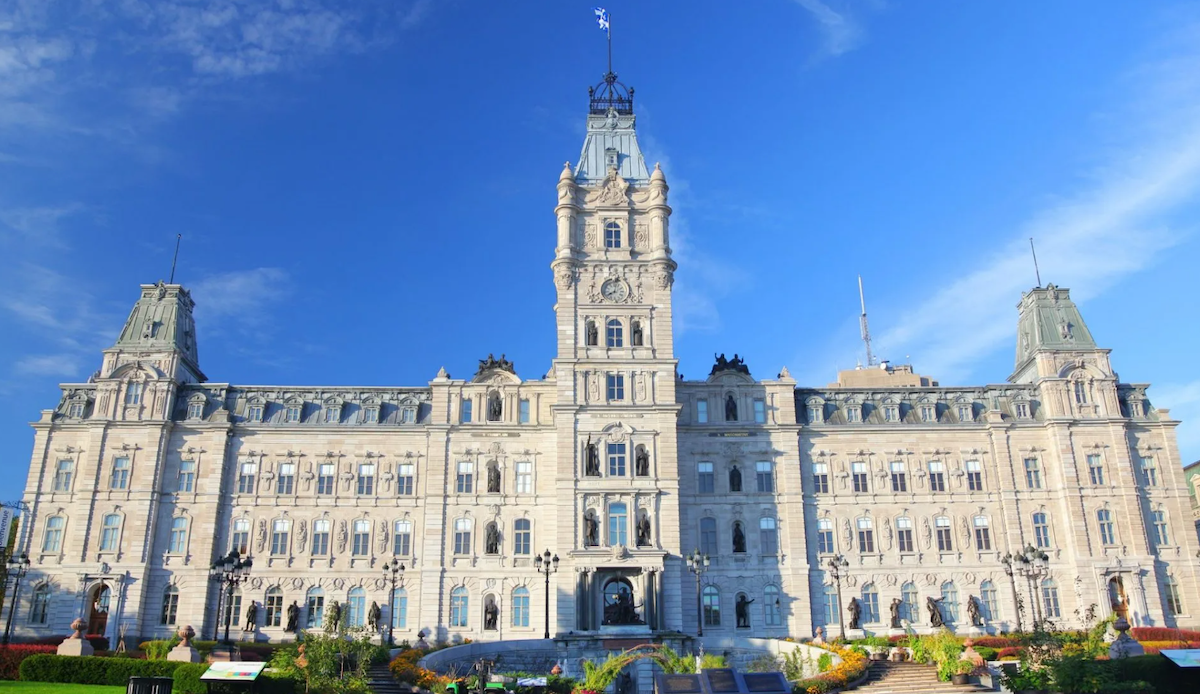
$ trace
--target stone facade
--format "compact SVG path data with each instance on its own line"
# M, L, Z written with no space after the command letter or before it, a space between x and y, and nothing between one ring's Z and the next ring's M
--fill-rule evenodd
M20 540L34 562L17 603L17 638L59 634L76 616L88 621L88 632L115 635L118 622L140 637L166 637L185 623L209 639L216 631L219 594L208 567L233 548L255 559L251 577L235 598L233 632L260 639L286 639L287 607L296 602L302 627L319 625L336 600L356 624L378 603L400 639L537 639L547 615L553 635L694 632L700 603L711 636L809 636L843 611L829 605L828 559L844 554L843 602L857 598L868 630L887 631L888 607L897 598L915 627L927 629L926 599L940 596L946 621L965 630L968 601L978 599L988 631L1015 629L1017 594L1028 604L1031 586L1004 573L1001 556L1033 543L1049 554L1049 582L1034 588L1048 616L1076 625L1092 604L1101 616L1118 606L1137 624L1200 626L1197 545L1170 413L1151 404L1144 384L1121 384L1064 288L1034 288L1018 305L1018 351L1015 372L1004 384L947 388L902 366L847 372L825 388L799 387L784 369L775 379L756 379L739 359L720 357L706 380L681 380L673 350L669 188L663 172L642 160L629 97L592 102L581 165L561 171L555 209L556 359L543 379L520 378L511 362L489 356L469 380L440 372L423 387L242 386L210 381L200 370L190 294L179 285L145 285L120 336L88 383L63 385L61 402L37 421ZM382 565L394 557L406 565L393 609ZM699 589L683 558L698 548L711 556ZM560 558L548 587L534 559L548 548Z

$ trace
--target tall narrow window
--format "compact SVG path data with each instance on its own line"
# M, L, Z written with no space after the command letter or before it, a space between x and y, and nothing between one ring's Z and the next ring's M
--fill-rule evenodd
M313 556L329 556L329 551L331 528L331 521L324 519L313 520L312 529L313 527L311 551Z
M604 239L605 247L611 249L621 248L621 227L619 223L614 221L610 221L605 223L604 232Z
M831 519L826 518L822 518L817 520L817 545L819 554L832 554L836 551L834 543L833 523Z
M244 556L248 554L249 546L249 536L251 523L249 519L244 518L240 518L233 521L232 526L230 549Z
M468 626L469 608L469 601L467 588L460 586L453 589L450 594L450 627L464 628Z
M143 384L138 382L132 382L127 385L125 396L125 405L137 405L141 403L143 388Z
M472 532L471 520L464 518L460 518L455 521L454 544L454 554L459 555L469 555L472 550L471 536Z
M224 615L221 619L222 625L226 622L235 627L239 625L239 621L242 613L242 592L241 588L236 588L229 600L224 600L222 610Z
M840 624L841 617L835 585L824 585L822 605L823 609L824 623L828 625Z
M873 533L873 523L871 519L866 517L857 519L856 526L857 524L858 544L860 553L872 553L875 551Z
M188 404L187 419L194 420L202 419L204 412L204 400L194 400Z
M1077 404L1086 404L1087 400L1086 393L1086 389L1084 383L1077 379L1074 383L1074 396Z
M468 461L461 461L457 464L456 487L456 492L460 494L469 494L473 492L473 474L474 464Z
M766 423L765 405L765 401L761 399L755 399L753 402L754 422L761 424Z
M824 407L819 404L811 404L807 406L808 422L811 424L823 424L823 413Z
M346 626L354 628L359 628L365 625L366 605L366 597L365 590L360 587L354 587L349 592L346 606L347 610L347 614L345 618Z
M1156 463L1154 457L1143 457L1140 459L1142 471L1148 487L1158 487L1158 479Z
M1037 548L1045 549L1051 547L1048 519L1046 512L1035 512L1032 517L1035 543Z
M177 586L171 585L164 590L162 605L162 609L160 615L160 624L165 625L175 625L177 617L179 596L179 592Z
M1043 602L1043 611L1045 616L1049 618L1061 618L1061 612L1058 588L1056 583L1052 578L1047 578L1041 582Z
M1024 458L1024 465L1025 473L1028 489L1042 489L1042 482L1040 464L1038 458Z
M975 516L973 520L976 549L980 551L991 551L990 533L987 516L979 516Z
M990 622L999 620L1000 616L998 606L998 591L994 584L991 580L985 580L981 583L980 590L980 603L982 615L985 620Z
M1176 616L1184 613L1183 611L1178 584L1176 580L1173 576L1168 576L1165 580L1163 585L1164 591L1163 591L1166 604L1166 610L1169 615Z
M1104 484L1104 473L1102 459L1099 454L1088 454L1087 461L1090 483L1094 486L1100 486Z
M1112 520L1111 512L1106 509L1100 509L1097 513L1097 518L1100 532L1101 542L1105 545L1112 545L1116 544L1116 538Z
M1016 416L1020 419L1028 419L1030 415L1029 404L1026 402L1016 402Z
M513 551L514 555L523 555L527 556L531 554L531 521L528 519L517 519L514 524L514 544Z
M121 521L120 516L116 514L111 514L103 516L100 543L100 552L114 552L117 550Z
M396 629L405 629L407 622L407 594L405 589L401 588L397 588L393 596L390 612L390 618L391 626Z
M611 477L624 477L626 474L626 445L623 443L607 443L608 469L608 475Z
M613 503L609 505L608 515L609 545L614 546L620 545L624 546L628 546L628 515L626 503Z
M375 480L375 464L371 463L363 463L358 465L357 486L357 494L360 496L368 496L374 494Z
M403 496L413 495L414 489L415 466L410 463L397 464L397 494Z
M760 461L755 464L757 491L761 493L773 493L775 489L773 466L771 462Z
M295 481L295 471L296 467L294 463L282 463L278 466L277 489L277 495L290 495L294 493Z
M702 605L703 609L704 625L710 627L720 626L721 618L721 611L719 590L714 586L710 585L703 588L702 595Z
M50 594L50 587L46 584L41 584L35 590L31 602L30 623L35 624L43 625L47 623Z
M624 376L621 374L607 374L607 399L610 401L624 401Z
M937 461L932 461L928 463L930 492L945 492L945 468L944 463Z
M239 471L238 484L238 494L253 494L255 490L255 480L257 469L257 464L252 462L246 462L241 464Z
M472 422L473 410L473 406L472 401L465 396L461 402L460 415L461 422L465 424Z
M393 550L395 555L402 556L409 556L411 552L412 529L413 525L411 521L405 520L399 520L394 523L393 536Z
M915 584L911 582L906 582L901 589L901 596L900 615L901 619L914 623L920 619L920 613L918 605L919 595Z
M948 552L953 550L952 533L951 525L949 517L943 516L935 517L935 525L938 550L942 552Z
M1157 510L1152 512L1153 524L1153 531L1155 544L1161 546L1170 545L1165 511Z
M977 460L967 460L964 465L966 473L969 491L983 491L981 462Z
M532 469L533 463L528 461L520 461L516 463L516 492L519 494L528 494L533 493L533 473Z
M283 597L282 590L277 586L272 586L266 593L265 605L266 619L264 626L269 627L278 627L282 625L283 602Z
M178 480L178 492L190 492L194 491L195 478L196 472L196 462L193 460L182 460L180 466Z
M371 524L369 520L362 519L353 521L352 546L352 556L367 556L370 552L370 534Z
M907 487L906 472L904 463L900 461L895 461L890 463L891 484L893 492L907 492Z
M270 549L271 555L279 556L283 556L287 555L289 547L289 535L290 525L289 521L282 519L278 519L273 522Z
M43 541L43 551L48 553L53 552L59 552L62 547L63 532L65 527L65 518L61 516L51 516L47 520Z
M956 624L959 620L959 604L958 591L956 585L952 582L946 582L941 586L942 600L941 608L943 618L947 623Z
M766 626L782 626L782 608L779 588L773 585L768 585L763 588L764 612L764 622Z
M530 421L530 401L527 399L519 399L519 423L524 424L528 424Z
M307 610L305 627L311 629L323 627L324 607L324 600L325 598L323 589L319 587L311 587L306 594L306 604Z
M69 459L57 460L55 470L55 474L53 484L53 491L58 492L70 492L72 483L74 467L74 461Z
M865 493L869 491L869 477L866 462L851 462L853 491L856 493Z
M696 401L696 422L702 424L708 422L708 402L704 399L700 399Z
M316 494L325 496L334 494L335 488L335 465L331 463L323 463L318 466L318 471L316 483Z
M710 556L716 556L718 549L717 522L714 518L701 518L699 526L700 530L700 550L702 554Z
M779 552L777 521L773 518L765 517L760 519L760 550L763 555L777 555Z
M611 319L606 322L606 339L607 347L612 348L618 348L623 347L623 327L619 319Z
M911 519L907 517L901 517L896 520L898 550L901 553L910 553L914 552L913 532L913 525Z
M129 485L130 475L130 459L126 457L113 458L113 464L111 478L111 489L127 489Z
M862 622L869 624L877 623L880 621L879 600L878 591L873 583L869 583L863 586L862 595L862 609L861 618Z
M829 476L827 463L813 463L814 494L827 494L829 491Z
M698 492L702 494L711 494L715 492L715 478L714 467L711 462L700 462L698 465Z
M175 517L172 521L169 537L168 552L172 554L182 554L186 551L187 543L187 531L188 523L186 517Z
M512 626L517 627L530 627L530 593L528 589L524 587L517 587L512 594Z

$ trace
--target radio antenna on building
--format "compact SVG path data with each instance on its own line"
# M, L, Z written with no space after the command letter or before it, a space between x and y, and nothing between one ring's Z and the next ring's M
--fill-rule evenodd
M174 278L181 239L181 233L177 235L177 241L172 264L172 267L168 284L174 284Z
M863 290L863 285L861 275L858 275L858 285L860 296L861 313L860 322L861 335L866 347L867 367L877 366L878 362L874 356L871 345L871 339L869 331L867 313L865 305L865 296Z
M1030 241L1031 251L1035 268L1035 274L1037 282L1037 287L1041 288L1040 272L1036 255L1036 250L1034 246L1034 240L1031 236L1029 240Z

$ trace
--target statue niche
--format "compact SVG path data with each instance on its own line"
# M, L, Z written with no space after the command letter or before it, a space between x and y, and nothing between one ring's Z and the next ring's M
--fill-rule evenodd
M645 446L639 444L635 450L635 474L639 477L646 477L650 476L650 464L648 451Z
M742 523L736 520L733 526L732 540L734 553L746 553L746 539Z
M594 511L589 509L584 515L584 547L595 547L599 546L599 524Z
M729 474L729 486L730 492L742 492L742 474L738 466L736 464L731 467Z
M487 493L492 494L496 494L500 493L500 486L501 478L498 465L495 461L490 461L487 466Z
M738 417L737 406L736 400L733 394L727 394L725 402L725 421L737 421Z
M498 609L494 595L488 595L485 600L484 617L484 630L491 631L497 630L498 626Z
M635 319L631 323L631 345L637 347L643 346L644 339L642 326L640 321Z
M644 511L640 514L637 526L637 547L647 547L651 546L651 527L648 514Z
M749 605L753 603L756 599L748 599L744 593L739 593L737 597L735 605L736 623L737 628L750 628Z
M499 532L496 523L492 522L486 526L485 535L485 553L489 555L494 555L499 554Z
M585 323L585 342L586 346L597 346L598 342L598 330L594 321L589 319Z
M487 414L488 421L498 422L502 420L503 410L502 398L498 392L493 391L488 395Z
M600 473L599 459L598 454L597 445L591 441L590 435L584 448L585 468L585 475L599 477Z

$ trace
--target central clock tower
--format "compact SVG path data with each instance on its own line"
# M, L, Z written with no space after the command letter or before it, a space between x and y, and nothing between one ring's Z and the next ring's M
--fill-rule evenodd
M681 552L677 445L676 362L673 351L671 293L676 263L670 258L668 184L660 167L648 170L636 137L633 94L610 73L590 92L586 139L577 165L565 165L557 182L557 245L552 267L556 287L557 355L555 360L558 503L557 550L574 574L575 600L559 600L558 625L559 632L620 633L681 630Z

